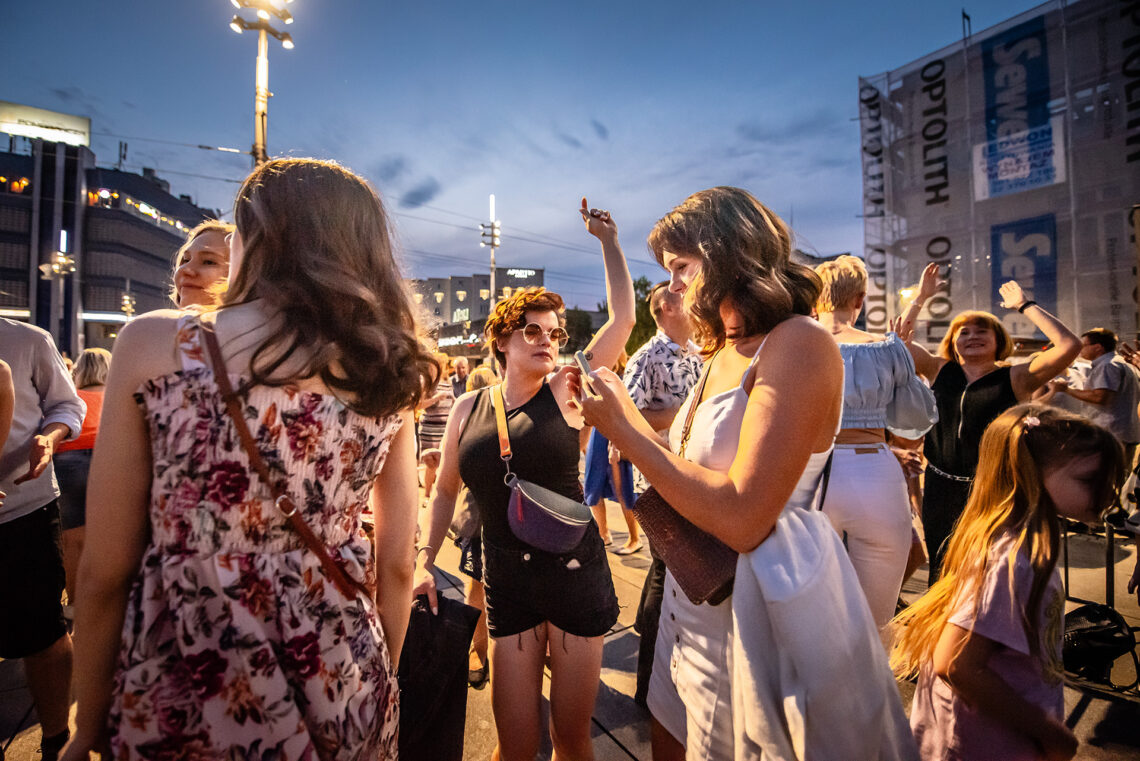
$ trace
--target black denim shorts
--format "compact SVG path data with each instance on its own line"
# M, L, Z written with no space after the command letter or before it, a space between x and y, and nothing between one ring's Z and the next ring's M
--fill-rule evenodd
M0 658L15 659L33 655L46 649L67 633L61 602L64 585L64 573L60 540L60 523L58 503L54 500L47 505L29 514L0 525L0 611Z
M556 555L532 548L512 549L498 547L483 539L483 571L489 632L491 637L500 638L515 635L547 622L574 636L591 637L604 635L616 622L619 610L606 552L597 528L591 525L581 543L567 554Z

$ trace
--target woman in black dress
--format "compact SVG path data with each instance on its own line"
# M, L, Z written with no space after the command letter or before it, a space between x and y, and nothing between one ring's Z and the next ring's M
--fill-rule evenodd
M505 373L501 386L464 394L456 403L446 427L427 544L419 550L416 594L425 593L435 610L434 558L450 523L461 482L469 487L482 521L483 568L488 626L491 637L491 698L499 741L492 759L532 761L542 739L542 684L546 653L550 653L550 733L557 759L593 759L589 725L600 680L603 636L617 620L618 606L605 550L596 525L588 527L579 545L560 556L527 545L512 534L507 519L508 492L492 402L494 388L502 388L512 455L509 468L520 477L580 502L583 496L578 474L580 411L571 406L566 369L555 373L558 350L567 343L561 297L542 288L525 288L494 306L483 333ZM586 349L594 366L610 366L617 360L636 320L632 282L608 212L588 208L584 198L581 212L589 232L601 240L610 316Z
M940 418L925 438L924 453L927 460L922 515L930 567L930 583L938 579L944 546L966 502L977 465L982 432L998 415L1019 403L1029 401L1033 393L1068 367L1081 349L1081 340L1049 312L1025 296L1021 287L1014 280L1001 285L1002 307L1019 312L1047 337L1052 345L1025 363L1011 365L1003 362L1013 351L1013 341L999 318L987 312L969 311L958 314L952 321L935 357L918 344L907 341L918 373L931 382ZM923 272L918 295L907 311L902 329L907 332L924 303L939 290L938 264L930 264Z

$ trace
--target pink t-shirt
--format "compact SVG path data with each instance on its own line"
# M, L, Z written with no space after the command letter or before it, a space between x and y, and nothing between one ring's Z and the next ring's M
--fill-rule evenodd
M1013 571L1012 598L1008 557L1015 537L1005 533L991 546L976 616L974 590L962 590L948 621L989 639L1000 646L988 662L989 668L1015 691L1060 720L1064 711L1061 647L1063 625L1064 597L1059 573L1055 569L1043 595L1038 624L1041 640L1038 657L1031 656L1022 618L1033 580L1033 571L1025 552L1017 553ZM929 663L921 671L911 710L911 722L923 761L977 761L993 759L1016 761L1042 759L1041 751L1036 742L999 721L983 715L968 706L948 684L935 676Z

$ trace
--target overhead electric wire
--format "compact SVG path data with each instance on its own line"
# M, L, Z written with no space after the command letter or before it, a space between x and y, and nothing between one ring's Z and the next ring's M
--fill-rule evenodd
M235 184L242 184L245 179L237 180L229 178L193 173L157 167L151 167L156 173L186 176ZM120 169L118 164L107 164L96 167L103 169ZM145 168L143 164L132 162L124 162L123 166Z
M198 149L219 151L225 153L231 153L239 155L251 155L249 151L244 151L237 149L206 145L202 144L194 144L168 140L135 136L126 136L110 133L92 132L91 136L110 137L122 140L137 140Z
M393 211L392 215L417 220L469 231L472 229L470 225L461 225L454 223L418 216L404 212Z

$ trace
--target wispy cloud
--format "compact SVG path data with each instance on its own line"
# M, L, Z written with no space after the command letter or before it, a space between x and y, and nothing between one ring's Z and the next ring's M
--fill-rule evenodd
M823 136L833 134L843 126L843 119L837 113L827 110L820 110L810 114L795 115L790 119L779 121L748 121L740 123L736 129L737 135L745 141L775 146L804 141Z
M596 119L592 119L591 124L598 137L602 140L608 140L610 135L609 130L603 123Z
M572 148L579 150L584 149L584 144L576 138L563 132L558 132L557 137L560 141Z
M409 168L408 160L405 156L399 155L382 158L371 170L376 177L383 182L388 183L394 182L407 172Z
M87 98L83 91L77 87L73 86L51 88L50 92L60 100L66 103L76 103L87 100Z
M428 177L407 192L403 193L400 199L400 206L404 208L416 208L428 203L442 192L442 187L438 181L432 177Z
M110 128L113 121L106 117L102 102L99 98L90 94L77 86L66 86L51 88L47 91L60 102L60 107L70 112L89 117L98 122L100 130Z

